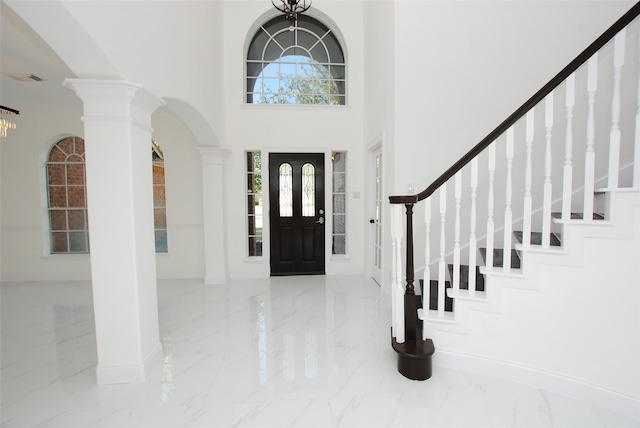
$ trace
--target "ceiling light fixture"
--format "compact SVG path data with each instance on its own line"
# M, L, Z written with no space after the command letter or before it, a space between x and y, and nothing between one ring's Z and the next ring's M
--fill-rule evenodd
M293 24L297 19L297 15L304 12L310 8L312 0L271 0L274 7L279 11L285 15L286 19L290 21Z
M18 110L13 109L0 105L0 138L6 138L8 130L16 130L16 124L12 116L20 114Z

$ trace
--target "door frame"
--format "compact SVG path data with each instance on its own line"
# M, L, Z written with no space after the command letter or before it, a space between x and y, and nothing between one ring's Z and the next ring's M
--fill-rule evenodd
M332 196L331 157L332 149L325 147L310 147L306 148L298 147L266 147L261 149L262 155L262 181L263 189L270 189L270 184L269 175L270 165L269 158L271 153L320 153L324 154L325 173L324 172L325 195L324 199L325 213L325 274L331 274L331 262L330 264L332 238L331 233L333 229L333 215ZM263 215L266 221L263 224L263 260L266 262L264 266L264 271L267 277L271 275L271 236L270 213L270 196L267 190L263 195Z
M382 204L383 208L381 213L382 223L382 229L381 244L382 250L380 276L380 287L384 289L385 277L386 230L385 226L388 215L388 209L385 201L387 196L385 188L385 179L384 134L380 134L373 139L366 146L365 183L365 199L366 227L367 233L365 233L365 273L368 278L374 278L375 260L375 253L374 249L375 239L375 233L369 233L373 231L373 226L369 224L369 220L375 217L375 203L376 199L375 188L375 161L376 153L379 151L382 156Z

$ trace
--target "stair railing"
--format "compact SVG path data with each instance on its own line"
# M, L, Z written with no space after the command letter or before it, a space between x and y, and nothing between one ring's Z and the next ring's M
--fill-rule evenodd
M496 268L508 275L513 268L510 257L514 224L521 224L521 246L527 248L533 245L531 238L533 229L542 229L539 246L549 249L553 232L552 211L558 205L562 221L573 219L572 206L581 209L583 221L594 221L594 192L602 177L608 177L607 188L631 187L640 188L640 72L639 68L640 39L637 18L640 13L640 1L569 64L422 192L412 195L391 196L391 227L393 247L392 276L392 337L398 343L413 340L417 314L405 312L405 296L415 295L413 217L414 205L425 200L425 235L423 278L423 306L419 318L441 320L449 316L445 310L446 288L451 288L450 295L472 297L480 292L476 288L479 243L484 243L484 272L490 272ZM611 99L608 117L608 166L602 167L596 155L602 147L601 126L603 113L601 97ZM561 165L562 187L559 198L553 199L553 158L564 157ZM585 142L583 159L573 157L576 123L583 126L579 131ZM440 233L437 252L432 250L432 217L440 217ZM504 177L504 192L496 196L496 156L500 148L500 177ZM453 190L452 204L455 218L452 225L447 225L447 187ZM478 215L480 205L486 210L486 235L479 238ZM534 148L536 131L543 131L544 160ZM518 181L518 192L514 191L514 163L516 159L524 172ZM405 276L406 285L402 286L402 255L403 233L406 233ZM461 290L461 259L468 265L466 290ZM496 228L496 205L504 206L504 222ZM619 183L620 170L631 170L630 183ZM431 274L437 277L436 298L430 299ZM572 182L577 171L584 174L584 182L580 188ZM535 177L533 166L537 159L543 166L542 177ZM563 130L563 144L553 144L558 139L553 129ZM503 262L494 259L494 255L500 256L495 247L501 244ZM469 212L468 221L462 226L461 211ZM451 258L453 262L449 269L450 282L446 281L447 263ZM585 87L586 94L580 93L582 104L577 102L579 88ZM602 67L601 62L612 58L611 67ZM598 90L605 79L611 87ZM427 331L421 327L423 341L427 339ZM463 182L468 182L469 190L463 193ZM579 109L583 121L575 120ZM513 202L522 196L522 206ZM486 173L480 173L481 165L486 165ZM452 235L453 243L448 245L447 237ZM544 118L536 121L536 112ZM562 123L554 125L561 115Z

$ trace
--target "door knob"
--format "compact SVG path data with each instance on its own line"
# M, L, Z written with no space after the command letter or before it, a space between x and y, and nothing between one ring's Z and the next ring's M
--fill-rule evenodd
M370 219L369 221L372 225L373 223L374 225L375 221L374 219Z
M324 224L325 220L324 221L324 217L321 216L315 223Z

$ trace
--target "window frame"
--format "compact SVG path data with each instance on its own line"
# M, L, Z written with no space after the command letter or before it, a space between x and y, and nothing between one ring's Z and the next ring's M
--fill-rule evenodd
M46 205L49 243L48 253L52 255L67 255L90 254L89 240L86 180L84 139L76 136L67 136L56 141L48 150L45 162L46 200ZM82 188L84 205L69 205L69 183L68 176L69 166L82 166L82 183L76 182L71 188ZM83 211L83 218L84 228L70 228L69 213ZM70 233L84 235L84 250L72 250ZM52 193L52 189L64 189L65 205L52 205L52 201L55 197ZM62 176L63 184L57 183L52 183L53 166L61 167L63 171ZM57 234L65 234L66 250L56 249ZM64 212L64 228L55 226L56 221L52 213ZM61 146L69 141L74 146L70 153L66 153ZM64 161L54 159L56 149L66 156ZM76 156L80 158L81 162L70 162L69 157ZM77 150L79 144L83 145L81 153Z

